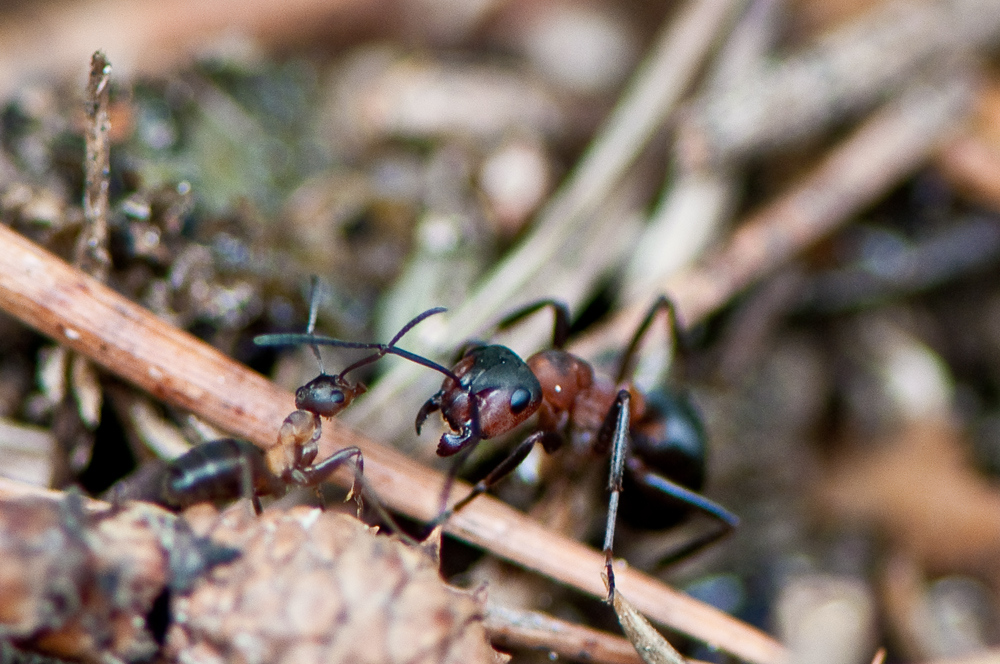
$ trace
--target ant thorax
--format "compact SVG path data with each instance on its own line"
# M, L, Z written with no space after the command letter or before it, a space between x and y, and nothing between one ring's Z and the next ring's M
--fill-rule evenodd
M321 431L318 415L304 410L296 410L286 417L279 430L277 444L268 450L265 457L269 469L275 476L288 480L294 470L311 464L318 452L317 442Z
M572 411L582 392L591 387L594 381L594 373L591 366L579 358L564 351L554 349L537 353L528 358L527 364L540 383L544 399L553 411Z

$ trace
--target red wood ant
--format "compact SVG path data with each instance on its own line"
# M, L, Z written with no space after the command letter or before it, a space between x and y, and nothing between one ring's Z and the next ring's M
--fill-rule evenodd
M396 347L396 343L414 327L428 317L446 311L441 307L426 310L411 320L386 344L343 341L313 334L318 307L316 278L313 282L309 322L305 334L271 334L254 337L257 346L272 347L306 344L310 346L320 366L320 374L296 390L295 401L296 409L284 421L279 429L278 444L263 453L248 443L239 451L219 451L219 457L247 459L242 463L243 491L247 488L246 472L252 478L254 494L266 495L276 493L275 487L294 485L303 486L316 486L349 459L355 459L355 483L363 482L363 456L357 447L346 447L319 463L312 465L318 451L318 441L321 436L321 418L332 418L346 408L357 397L367 390L363 384L350 382L346 377L350 372L376 361L388 354L398 355L422 365L438 369L450 375L447 369L425 358ZM344 348L376 350L334 375L325 373L318 345L330 345ZM196 476L199 468L208 467L210 459L191 462L191 470L180 474L190 477L189 484L200 484ZM219 467L219 475L236 473L237 469L227 470ZM196 490L185 487L182 492L193 494ZM253 504L259 513L259 501ZM256 451L255 457L246 446ZM212 480L205 480L206 487Z
M260 335L253 340L258 346L282 346L306 342L310 344L320 364L321 374L295 391L296 410L285 419L279 430L278 443L266 452L247 441L229 438L210 441L197 446L165 465L148 486L137 489L124 487L118 496L148 499L174 509L181 509L200 502L218 502L249 496L257 514L261 512L260 496L281 496L292 486L316 487L348 461L354 461L356 483L363 485L363 457L360 448L348 447L315 464L323 417L332 418L367 390L363 384L349 382L347 374L392 353L431 367L433 362L394 346L413 327L431 315L443 312L443 307L427 310L408 322L388 344L373 344L342 341L312 336L316 315L316 290L315 281L307 335L287 334ZM325 372L316 343L350 348L377 349L333 376ZM360 494L352 488L352 493L360 504Z
M455 374L445 379L440 390L425 403L416 417L417 434L430 413L440 410L451 431L442 435L436 453L448 457L470 449L478 442L506 433L538 411L538 427L462 499L438 517L437 523L445 520L513 471L538 443L550 454L568 442L576 449L590 449L597 454L611 454L610 495L604 543L610 600L614 592L612 548L620 498L625 479L648 499L662 504L679 501L713 517L722 526L692 542L672 557L683 557L718 539L737 525L738 517L696 492L703 482L704 432L691 407L662 398L647 398L630 383L632 359L640 342L660 310L666 313L673 345L680 328L672 302L664 296L655 301L625 350L615 380L595 374L590 364L563 349L569 334L569 314L565 304L551 300L536 301L510 314L499 323L501 330L548 306L555 314L553 348L534 354L525 362L504 345L473 345L451 371ZM678 483L666 477L678 458L694 470ZM450 478L455 476L464 455L453 467ZM657 517L647 518L647 525L656 525Z

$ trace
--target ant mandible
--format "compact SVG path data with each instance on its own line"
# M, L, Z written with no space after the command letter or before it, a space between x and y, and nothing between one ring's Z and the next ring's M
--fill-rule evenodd
M633 355L660 310L666 313L672 346L680 329L672 301L662 296L656 300L637 329L623 355L615 380L595 374L590 364L563 349L569 335L569 313L564 303L547 299L528 304L504 318L497 327L503 329L546 307L552 307L555 317L552 348L532 355L525 361L503 345L473 345L452 370L454 376L445 379L440 390L423 405L416 418L417 434L430 413L440 410L451 431L442 435L436 452L440 456L451 456L472 448L477 442L506 433L538 411L537 428L450 510L443 510L436 522L442 522L512 472L538 443L550 454L569 441L576 448L589 448L599 455L611 454L609 485L610 496L603 548L611 601L615 589L611 550L624 479L641 490L645 497L686 504L716 519L721 526L688 544L671 558L686 556L722 537L738 524L738 517L698 493L704 473L696 470L679 483L666 478L677 458L697 467L704 464L704 433L692 409L680 403L646 397L629 381ZM453 466L444 493L446 497L465 454Z
M340 450L318 463L313 463L318 453L318 441L321 435L321 418L333 418L366 390L365 385L347 380L347 374L363 366L373 363L388 354L397 354L422 364L431 362L394 346L411 329L429 316L443 312L443 308L430 309L413 318L386 344L349 342L317 337L312 342L317 310L317 283L314 277L307 335L283 334L260 335L253 340L259 346L282 346L301 343L302 337L307 337L320 366L320 375L297 389L295 397L296 410L285 419L279 430L277 444L265 452L250 442L229 438L210 441L197 446L169 463L164 472L157 502L179 509L201 502L215 502L250 496L256 514L262 511L260 496L281 496L292 486L316 487L349 460L355 463L355 483L363 482L363 457L360 449L352 446ZM350 348L377 349L334 376L326 373L316 343ZM360 504L360 495L352 488L351 493Z

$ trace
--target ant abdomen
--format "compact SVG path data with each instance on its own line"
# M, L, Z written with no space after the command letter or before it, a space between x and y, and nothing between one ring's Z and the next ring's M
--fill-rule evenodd
M682 486L697 492L703 488L706 474L707 437L701 417L688 397L676 392L655 390L646 394L646 407L644 417L632 426L631 435L634 454L627 459L623 482L624 490L621 497L620 513L624 521L634 527L646 529L663 529L683 521L691 511L689 503L666 494L641 479L650 471L669 474L670 479Z
M238 498L277 493L281 490L280 484L267 467L262 452L253 444L242 440L226 438L200 444L170 463L164 471L162 500L171 508L182 509L199 502L221 502Z

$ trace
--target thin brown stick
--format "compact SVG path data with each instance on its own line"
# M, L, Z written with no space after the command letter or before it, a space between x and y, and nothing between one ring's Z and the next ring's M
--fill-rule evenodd
M541 612L512 609L503 607L489 606L485 619L487 632L493 645L503 649L510 648L531 649L555 654L571 660L599 664L644 664L633 644L626 639L609 633L572 623ZM687 659L688 664L706 664L701 660Z
M564 621L540 612L519 610L490 605L485 619L487 630L493 643L501 648L525 648L551 652L572 660L596 662L607 664L643 664L630 642L621 637Z
M189 410L213 424L266 448L275 444L276 433L285 416L294 409L293 396L186 333L171 326L7 228L0 226L0 308L168 403ZM606 594L598 575L604 563L601 554L581 544L549 533L540 525L501 502L484 496L451 519L446 531L464 540L597 597ZM750 661L769 664L783 660L784 649L770 637L637 571L621 569L619 585L639 608L656 621L710 643ZM356 445L364 452L366 476L388 506L415 519L428 520L436 515L444 477L334 421L324 427L319 452L324 456L349 445ZM454 489L453 501L469 490L461 484Z
M687 325L698 323L731 300L737 294L824 237L874 201L927 160L968 110L973 88L967 76L954 73L946 80L939 80L937 85L920 84L876 113L785 194L743 222L724 247L699 264L667 280L660 288L674 299L682 321ZM591 355L596 349L618 345L640 321L654 294L650 293L634 301L611 321L574 346L576 350Z
M85 224L77 240L74 255L74 264L103 282L110 267L110 256L107 249L109 188L110 184L109 94L111 66L101 51L93 53L86 92L85 109L87 124L86 129L85 184L83 207Z
M485 619L487 631L493 644L501 648L513 648L530 649L557 654L562 657L576 661L592 662L596 664L642 664L642 660L637 653L634 646L627 639L605 632L565 621L542 612L520 610L490 605ZM703 664L698 660L688 659L689 664Z

